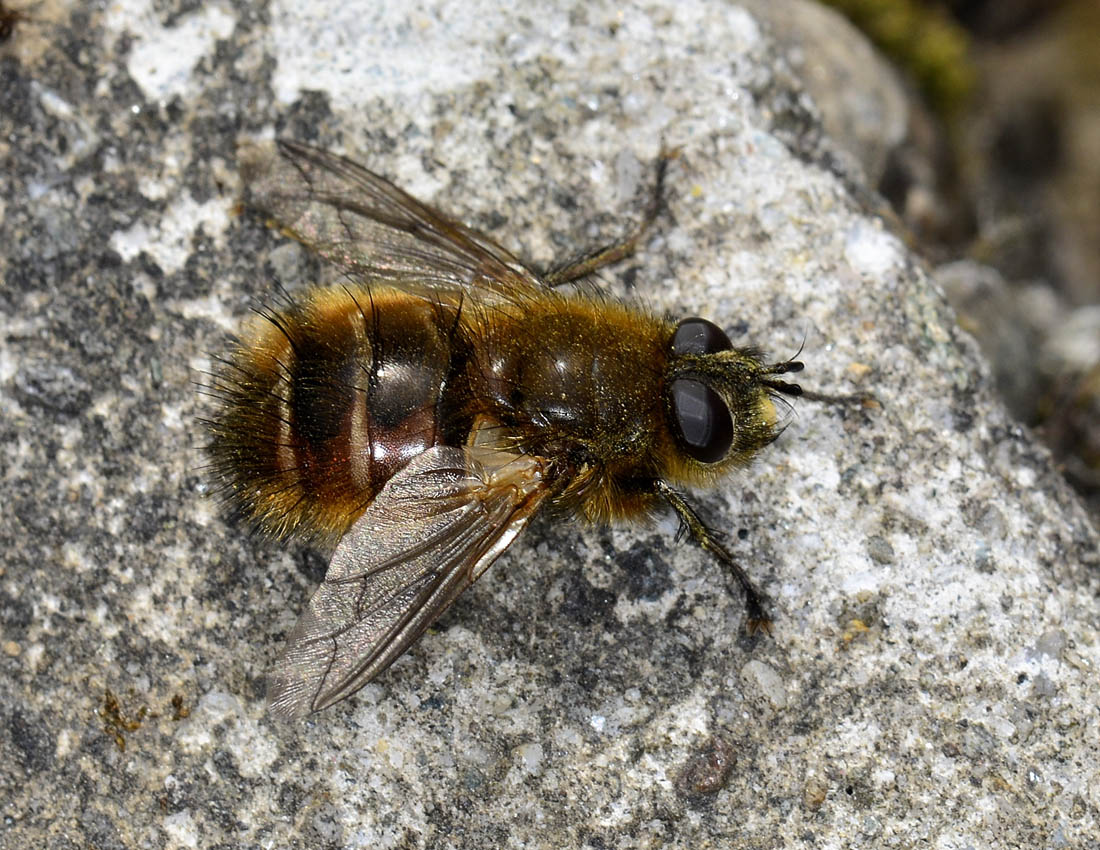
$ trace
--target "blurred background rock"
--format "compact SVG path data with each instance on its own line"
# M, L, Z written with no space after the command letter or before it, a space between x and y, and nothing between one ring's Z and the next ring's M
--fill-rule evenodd
M780 4L751 0L748 4L788 48L788 60L810 90L827 131L844 149L835 153L841 169L859 168L891 206L885 212L929 262L956 309L960 323L976 337L988 357L1001 392L1016 417L1039 432L1094 512L1100 512L1100 55L1100 5L1094 0L826 0L838 15L810 0Z

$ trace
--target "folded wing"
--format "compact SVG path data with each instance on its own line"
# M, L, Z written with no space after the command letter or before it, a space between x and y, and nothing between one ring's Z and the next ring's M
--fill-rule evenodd
M336 548L325 579L296 625L267 683L270 709L289 718L320 710L358 690L399 657L491 563L525 526L547 493L542 460L481 447L436 447L416 457L386 485Z
M246 188L243 206L262 213L289 235L340 269L349 279L363 284L388 283L416 292L459 295L488 303L520 301L541 287L540 279L513 255L485 235L463 225L409 195L384 178L343 157L296 142L280 141L274 146L250 146L240 149L241 169Z

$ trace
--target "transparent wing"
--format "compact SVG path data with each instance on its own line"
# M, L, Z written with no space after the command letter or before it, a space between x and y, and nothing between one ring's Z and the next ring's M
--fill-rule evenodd
M268 679L268 702L274 712L290 717L320 710L358 690L399 657L496 558L522 530L547 493L541 460L484 448L436 447L422 454L390 480L336 548L324 580L291 633L285 650Z
M542 287L540 279L513 255L486 236L459 223L409 195L384 178L343 157L296 142L280 141L274 146L249 146L238 152L246 191L242 205L266 215L287 234L339 268L350 279L363 283L387 282L414 291L453 292L491 302L521 299Z

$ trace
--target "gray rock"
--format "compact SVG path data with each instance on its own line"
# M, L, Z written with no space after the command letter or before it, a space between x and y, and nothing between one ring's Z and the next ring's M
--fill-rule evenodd
M987 367L918 263L811 154L822 131L795 80L776 69L776 49L745 10L727 3L501 8L471 3L408 12L324 1L239 12L226 5L48 5L1 50L0 295L0 545L0 664L0 845L15 847L584 847L1095 846L1100 828L1096 531L1041 449L996 402ZM664 516L652 528L599 530L540 520L401 661L353 698L296 726L272 722L264 710L262 677L324 568L316 552L254 538L222 517L203 474L201 415L211 408L193 387L251 306L273 297L272 275L324 273L268 231L233 216L238 141L279 133L345 150L543 265L622 234L639 213L661 142L682 148L669 176L669 209L643 252L603 279L664 311L711 316L736 339L786 357L804 343L805 384L825 393L874 392L878 408L798 402L782 437L750 468L696 500L775 603L774 637L746 637L739 597L717 566L692 546L674 544L675 522ZM686 767L720 751L721 781L682 785Z
M829 138L858 162L869 186L876 187L887 169L890 156L908 139L913 98L906 90L900 75L852 23L835 10L810 0L787 0L777 3L770 0L748 0L743 5L767 27L769 32L784 49L786 59L820 111L823 128Z

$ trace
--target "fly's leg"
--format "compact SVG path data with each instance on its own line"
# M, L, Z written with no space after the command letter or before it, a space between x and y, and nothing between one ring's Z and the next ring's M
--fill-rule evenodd
M872 394L868 393L842 394L830 394L804 389L799 393L799 397L808 401L813 401L843 407L848 406L865 408L878 407L878 402Z
M547 287L557 287L589 276L600 269L618 262L632 255L662 210L665 178L669 161L677 156L677 150L663 148L658 156L656 178L651 198L641 222L628 237L623 240L597 249L565 264L550 270L541 279Z
M763 595L757 591L744 569L738 564L713 531L709 529L678 492L662 481L657 481L654 486L657 493L673 508L692 537L702 548L721 562L738 582L744 594L747 614L746 629L751 634L761 631L770 633L772 620L768 613Z

